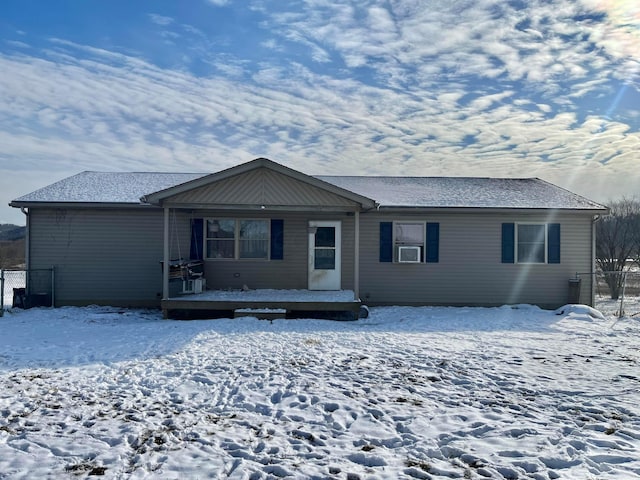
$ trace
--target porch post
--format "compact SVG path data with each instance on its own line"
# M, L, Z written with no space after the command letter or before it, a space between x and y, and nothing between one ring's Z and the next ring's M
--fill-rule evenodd
M356 300L360 298L359 291L359 276L360 264L359 257L360 247L359 249L360 241L360 227L359 210L356 210L354 216L354 296Z
M162 295L163 300L167 300L169 297L169 222L170 216L168 207L164 207L164 222L163 245L163 297Z

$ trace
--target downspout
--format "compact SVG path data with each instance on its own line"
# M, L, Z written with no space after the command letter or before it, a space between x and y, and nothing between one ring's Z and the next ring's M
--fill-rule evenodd
M359 257L360 253L360 223L359 210L356 210L354 216L354 300L360 300L359 289L359 283L360 261Z
M164 222L163 245L163 291L162 300L168 300L169 296L169 227L169 220L170 216L168 207L164 207Z
M590 306L594 307L595 303L595 295L596 273L596 257L597 253L596 248L596 223L601 219L601 215L594 215L592 219L592 231L591 270L591 283L590 302Z
M28 212L25 207L21 207L20 210L25 215L26 219L26 223L25 246L25 270L29 271L30 265L30 216Z

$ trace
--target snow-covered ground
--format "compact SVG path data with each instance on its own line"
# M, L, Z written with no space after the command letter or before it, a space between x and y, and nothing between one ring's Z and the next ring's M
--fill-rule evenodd
M232 478L236 479L307 478L368 479L372 478L619 479L640 478L640 318L601 318L585 307L567 307L559 314L528 306L492 308L373 308L369 318L353 322L306 320L262 321L250 318L185 322L161 320L159 312L124 310L103 307L13 310L0 319L0 478L80 478L96 474L109 478Z

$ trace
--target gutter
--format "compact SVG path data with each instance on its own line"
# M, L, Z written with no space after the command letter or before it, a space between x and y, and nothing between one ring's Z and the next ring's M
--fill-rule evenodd
M13 201L8 205L15 208L112 208L151 208L156 206L147 204L128 202L49 202Z
M536 215L548 215L550 211L560 213L571 213L595 215L607 214L609 210L603 209L561 208L535 208L513 207L485 207L481 206L477 207L453 206L394 206L376 204L376 211L398 214L410 214L457 213L470 213L474 214L481 213L501 214Z

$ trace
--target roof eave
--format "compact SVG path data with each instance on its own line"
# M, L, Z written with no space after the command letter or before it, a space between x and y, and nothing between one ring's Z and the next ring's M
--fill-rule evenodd
M439 212L474 213L481 211L489 211L493 213L507 213L520 212L528 214L538 214L542 213L547 214L550 212L568 212L595 215L607 214L610 210L605 207L597 208L550 207L493 207L481 206L477 207L469 206L406 206L380 205L377 210L391 213L396 212L427 213Z
M23 201L15 200L9 203L9 206L16 208L145 208L156 207L153 205L143 203L125 202L63 202L41 201Z

